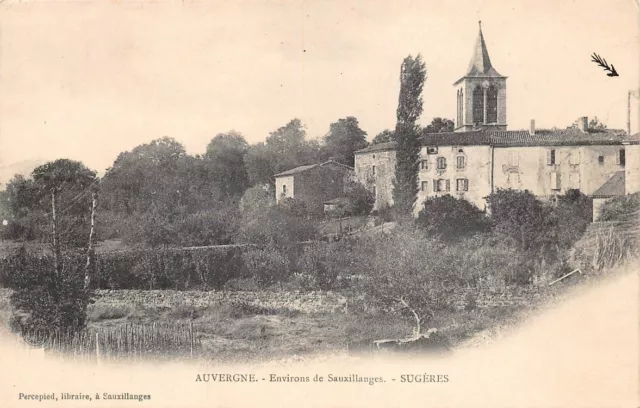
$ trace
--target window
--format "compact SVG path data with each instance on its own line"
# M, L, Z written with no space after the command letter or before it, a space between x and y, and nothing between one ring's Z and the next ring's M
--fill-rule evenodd
M551 189L554 190L560 190L560 173L556 172L552 172L551 174L550 172L550 181Z
M487 123L497 123L497 100L498 94L497 90L494 86L490 86L487 90Z
M438 153L438 148L436 147L427 147L427 154L433 155Z
M602 155L601 154L598 158L599 165L600 164L604 164L604 156Z
M463 91L464 90L460 89L457 92L457 125L458 127L462 125L463 123L463 101L464 103L463 95Z
M473 92L473 105L472 109L473 113L473 123L476 124L480 123L484 123L484 93L483 89L478 85Z
M463 191L468 191L468 179L460 178L458 179L456 179L456 191L460 192Z
M509 152L509 165L513 167L518 167L519 165L519 155L517 151L513 151Z
M288 186L284 185L282 187L282 194L285 195L286 195L287 191L287 187Z
M569 183L568 188L575 189L580 189L580 173L576 172L573 172L569 174Z
M426 160L421 160L420 163L420 169L423 170L428 170L428 161Z
M450 180L446 179L434 179L433 182L433 186L434 192L437 192L450 191Z
M425 192L428 191L428 181L422 181L421 186L421 191Z
M377 197L376 192L376 188L374 185L372 188L372 193L374 197Z
M459 169L464 169L466 164L465 161L465 156L457 156L456 159L456 168Z
M625 152L625 150L624 149L620 149L617 156L617 164L624 166L626 161Z
M580 152L579 150L575 150L571 152L569 158L569 164L572 165L576 165L580 164Z
M437 169L441 170L446 169L446 158L442 157L438 157L437 160Z
M556 163L556 153L555 149L552 149L547 151L547 165L555 165Z
M376 165L372 166L372 175L375 176L376 174L376 166L374 166Z

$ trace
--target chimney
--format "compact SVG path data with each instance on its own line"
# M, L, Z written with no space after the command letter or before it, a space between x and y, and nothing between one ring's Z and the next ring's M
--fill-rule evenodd
M581 132L586 133L588 132L588 117L584 116L578 119L578 128Z
M531 135L535 135L535 119L531 119L530 123L529 134Z

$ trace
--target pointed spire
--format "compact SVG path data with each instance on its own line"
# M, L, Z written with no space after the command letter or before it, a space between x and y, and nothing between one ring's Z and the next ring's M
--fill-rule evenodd
M455 82L454 85L456 85L466 78L508 78L498 73L492 65L482 31L481 21L478 21L479 29L478 36L473 50L473 54L466 74Z
M488 71L492 69L492 67L490 59L482 32L481 21L479 21L479 33L475 44L473 53L472 58L470 62L467 75L474 75L488 73Z

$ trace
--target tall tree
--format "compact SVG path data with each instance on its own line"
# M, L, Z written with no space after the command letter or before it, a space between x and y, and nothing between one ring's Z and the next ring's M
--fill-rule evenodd
M401 66L399 101L397 111L397 120L395 132L395 139L397 143L395 177L393 194L394 204L399 215L410 215L418 193L418 162L420 150L419 128L416 123L423 111L422 91L426 77L426 68L420 53L414 58L410 55L405 58Z
M240 197L248 185L248 176L244 160L244 156L248 149L248 143L242 135L233 131L216 135L209 143L205 154L206 164L209 170L212 181L218 185L221 193L227 198L236 197Z
M299 119L293 119L285 125L270 133L265 142L250 146L245 157L245 162L251 185L264 184L272 185L275 183L274 174L302 165L316 163L325 160L327 156L317 141L313 140L309 141L305 140L306 132L302 123Z
M31 239L39 239L43 240L51 237L52 195L55 197L58 220L57 221L61 244L65 246L86 246L88 234L87 223L90 211L92 189L96 188L96 173L80 162L67 159L58 159L35 168L31 174L31 178L16 176L9 182L6 189L10 215L9 226L9 234L10 238Z
M325 135L324 140L326 149L329 155L336 161L354 167L354 152L367 146L366 135L368 134L360 128L356 117L350 116L341 119L331 124L329 132Z
M453 121L445 118L435 117L430 124L423 129L424 133L433 133L450 132L454 131L455 125Z

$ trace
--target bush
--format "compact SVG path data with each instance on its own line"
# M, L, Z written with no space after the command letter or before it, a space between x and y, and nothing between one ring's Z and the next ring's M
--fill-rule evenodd
M578 241L592 220L593 212L593 203L591 198L583 194L578 190L569 190L566 195L558 197L557 204L552 208L550 216L553 217L549 223L551 230L550 239L555 241L561 249L568 249L577 241Z
M640 192L628 195L614 198L603 204L599 221L610 221L631 222L638 218L640 214Z
M296 216L280 206L261 208L243 215L238 234L238 241L263 245L287 246L293 244L309 240L315 237L316 233L316 227L314 223L308 219Z
M493 231L503 235L515 241L522 250L536 249L542 246L544 242L544 236L546 232L545 225L545 210L542 203L528 190L499 189L488 197L488 202L491 213L491 219Z
M276 247L268 247L267 248L250 250L246 252L242 255L242 259L247 270L250 275L260 287L265 288L273 284L285 281L290 275L291 269L289 259L278 251Z
M15 269L11 281L12 292L10 299L14 312L10 322L12 329L17 332L38 332L55 330L68 331L77 331L85 327L87 307L91 301L92 292L84 288L84 265L73 258L66 257L60 261L64 264L59 272L55 270L52 258L47 256L36 259L30 259L24 246L14 256L13 265Z
M352 181L345 184L345 195L349 202L349 205L345 212L349 215L366 215L370 213L373 208L375 201L375 197L372 192L367 189L359 182Z
M431 197L424 201L423 208L419 213L417 221L417 225L425 230L428 235L438 236L445 240L452 240L472 234L485 231L487 228L487 222L485 214L473 204L464 199L456 198L450 195Z
M346 251L337 251L333 250L336 244L320 243L314 243L304 249L303 254L298 263L298 267L304 276L308 278L304 283L307 288L318 290L327 290L331 289L336 285L338 277L340 273L339 260Z

